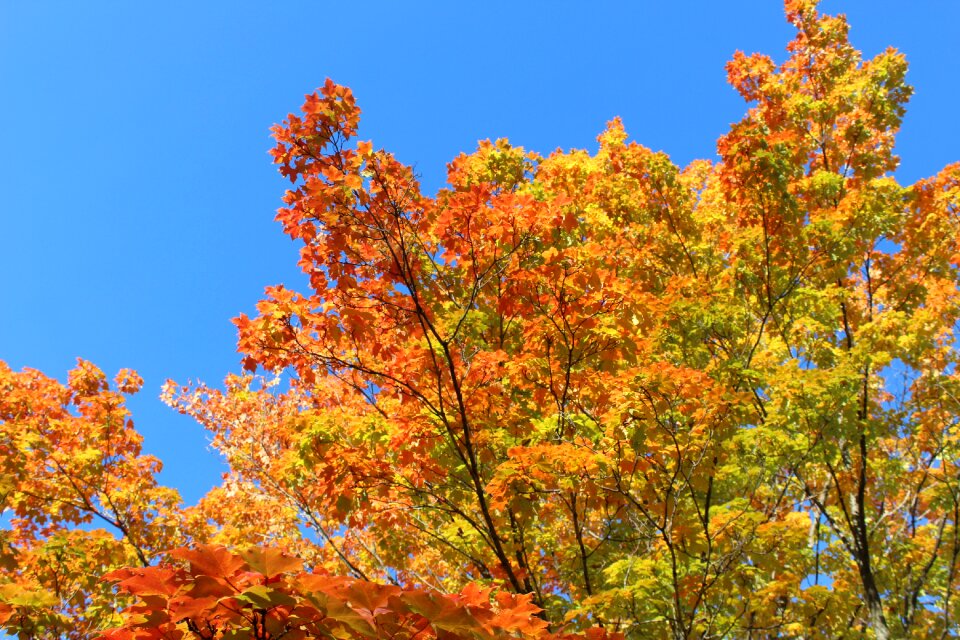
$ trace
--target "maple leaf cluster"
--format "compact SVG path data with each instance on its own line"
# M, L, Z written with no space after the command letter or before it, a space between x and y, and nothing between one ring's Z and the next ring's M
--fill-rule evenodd
M254 548L234 554L221 546L203 545L173 550L169 555L186 562L185 567L155 566L133 569L123 568L104 577L116 582L119 591L139 596L139 604L125 610L123 625L104 634L104 640L130 640L152 638L174 640L191 635L202 638L243 637L262 639L283 637L293 640L314 637L359 638L436 638L490 640L500 637L556 637L545 632L548 623L534 615L540 610L530 603L531 596L498 592L495 605L491 604L490 591L470 584L457 594L444 595L435 591L378 584L347 577L298 572L303 562L272 549ZM604 640L609 634L593 632L589 640Z
M270 286L255 315L236 318L245 373L228 376L222 388L167 383L163 399L207 428L230 469L222 484L191 508L154 480L159 463L143 454L120 395L140 388L136 374L122 371L112 392L101 371L82 361L65 386L36 372L0 369L0 498L6 519L0 551L0 625L22 637L186 638L421 637L839 638L947 638L960 628L960 376L956 343L960 306L960 163L907 187L895 181L894 140L910 96L904 56L890 49L866 61L850 43L845 18L820 14L814 0L786 0L787 19L797 28L784 62L738 52L727 66L729 81L750 105L718 143L718 159L677 167L668 156L630 141L620 120L610 121L595 153L575 149L542 156L498 139L450 162L446 188L425 196L412 169L358 136L360 113L350 89L329 81L274 130L273 158L290 185L276 219L301 246L299 264L310 281L305 293ZM98 520L114 533L80 526Z

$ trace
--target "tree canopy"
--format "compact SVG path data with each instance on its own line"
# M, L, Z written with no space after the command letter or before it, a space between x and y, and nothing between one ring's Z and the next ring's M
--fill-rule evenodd
M301 246L299 264L310 281L305 292L270 286L255 316L236 318L245 374L228 376L223 388L167 383L163 398L207 428L231 468L222 485L190 508L154 479L159 462L143 454L120 395L139 390L137 375L123 370L112 391L100 370L82 361L65 386L37 372L0 369L0 503L8 517L0 552L0 624L22 637L199 638L610 636L633 638L947 638L960 633L960 438L956 336L960 309L960 163L907 187L895 181L894 140L910 96L904 56L890 49L867 61L850 45L845 18L820 14L812 0L786 0L786 14L797 31L784 62L738 52L727 66L729 80L749 107L718 143L718 159L678 167L665 155L631 141L617 118L599 135L599 149L537 154L498 139L450 162L447 186L432 197L422 193L413 169L357 137L360 113L350 89L329 81L274 130L273 158L291 184L276 219Z

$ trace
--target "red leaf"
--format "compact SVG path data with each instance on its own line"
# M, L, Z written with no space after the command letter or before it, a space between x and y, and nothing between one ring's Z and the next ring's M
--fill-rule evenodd
M302 569L302 561L296 558L285 555L276 549L268 548L252 548L240 551L240 555L246 562L252 570L262 574L269 579L281 574Z
M180 548L170 551L170 555L189 561L191 565L190 573L195 576L204 575L216 578L229 578L247 566L243 559L230 553L225 547L217 545L198 545L196 549Z

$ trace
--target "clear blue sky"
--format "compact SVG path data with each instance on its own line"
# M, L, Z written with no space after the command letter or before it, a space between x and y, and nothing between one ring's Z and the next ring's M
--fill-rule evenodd
M206 448L206 435L198 425L166 408L157 398L165 378L219 383L227 372L240 370L231 317L252 311L266 284L301 284L295 265L297 248L272 220L285 185L269 162L269 126L300 106L304 95L329 77L354 89L364 113L360 134L416 166L427 192L434 192L445 178L445 163L483 138L503 137L543 153L558 147L595 147L595 137L612 116L621 115L633 139L671 155L678 164L715 154L715 139L744 113L743 101L725 84L724 64L736 49L765 52L782 61L791 32L777 0L738 1L448 2L210 1L0 0L0 357L16 368L31 366L61 379L80 355L112 374L121 367L136 368L146 380L145 390L130 403L148 450L166 462L162 481L177 486L191 503L217 482L224 467ZM901 182L910 182L960 158L960 37L960 1L827 0L825 10L849 14L854 44L871 56L891 44L905 52L911 64L909 79L916 88L899 141Z

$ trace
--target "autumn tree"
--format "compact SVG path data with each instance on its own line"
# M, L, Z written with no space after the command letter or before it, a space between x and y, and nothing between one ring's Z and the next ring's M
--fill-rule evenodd
M607 125L595 153L577 150L541 156L498 139L450 162L447 186L433 197L423 193L412 169L357 136L360 112L349 89L329 81L275 129L274 159L291 184L276 219L301 246L299 263L310 282L304 293L271 286L255 316L236 319L247 374L229 376L223 389L168 383L164 398L208 428L231 469L227 478L168 533L220 545L173 554L185 563L114 573L122 592L142 597L113 638L144 637L162 627L209 638L229 630L273 638L314 625L308 635L424 635L618 633L633 638L947 638L959 633L960 481L957 350L960 164L906 187L895 181L894 137L910 94L903 55L890 49L867 61L850 45L844 17L821 15L813 0L786 0L787 19L797 29L784 62L738 52L727 68L730 82L748 103L747 114L718 141L718 159L678 167L665 155L630 141L619 119ZM273 558L299 557L319 577L301 578L293 563L274 575L225 549L268 546ZM341 611L343 584L384 605ZM161 508L130 520L104 514L136 532L151 532ZM487 622L515 605L526 615L521 627L502 628ZM443 603L429 613L411 603L425 593ZM457 632L438 611L472 615ZM121 532L130 551L147 534ZM277 600L259 601L268 586ZM491 603L491 587L507 605Z
M4 526L0 533L0 628L21 638L88 638L117 621L117 606L124 603L101 578L106 571L132 565L147 566L160 551L186 542L190 526L182 517L178 492L156 483L159 460L141 453L141 436L135 431L123 398L140 390L142 379L129 369L118 372L113 391L104 373L89 362L80 361L64 385L32 369L17 373L0 361L0 503Z

